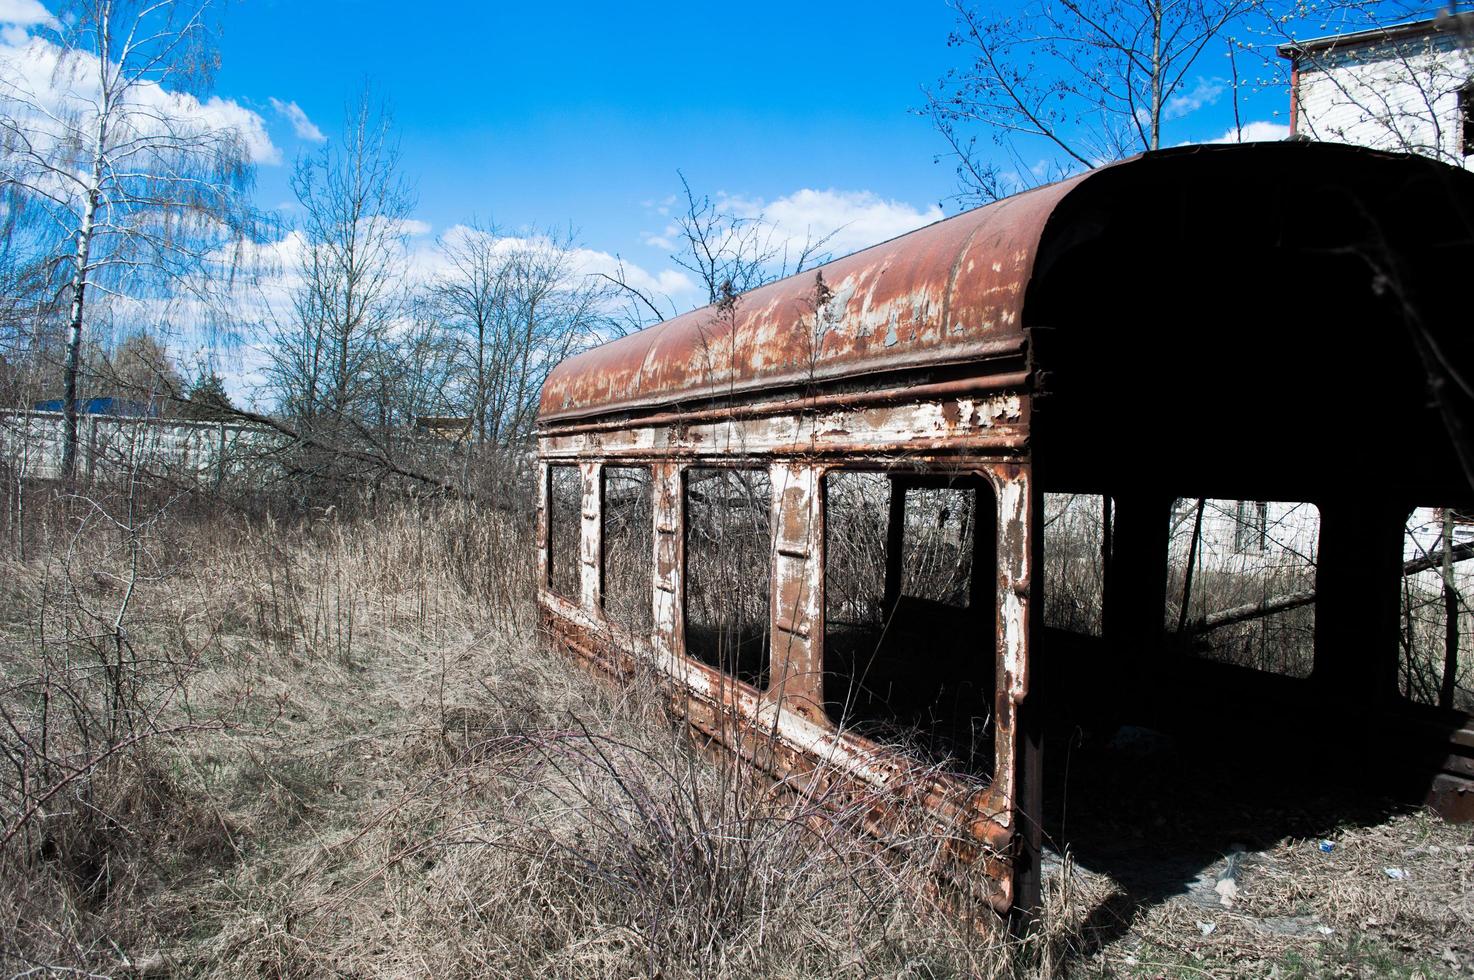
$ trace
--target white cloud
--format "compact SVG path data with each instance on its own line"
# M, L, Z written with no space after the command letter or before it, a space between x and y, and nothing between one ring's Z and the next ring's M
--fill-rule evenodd
M642 240L646 245L664 250L668 252L676 250L675 239L680 235L680 229L677 224L668 224L658 233L642 233Z
M432 225L424 221L416 219L406 219L396 223L396 230L399 234L411 237L427 236L433 229Z
M290 122L297 137L312 142L320 143L325 142L327 138L320 129L307 115L295 101L286 102L271 96L269 101L273 109Z
M38 25L47 25L55 23L53 16L38 0L0 0L0 24L17 25L23 27Z
M196 119L203 127L234 129L244 142L252 162L267 165L277 165L283 162L281 153L271 140L260 115L234 101L214 96L201 103L192 96L170 93L155 86L153 91L157 100L185 117Z
M1231 128L1220 136L1206 142L1216 144L1246 142L1273 141L1284 140L1290 136L1290 130L1287 125L1266 121L1256 121L1246 124L1239 129Z
M761 199L719 195L719 204L744 217L761 218L772 226L792 257L796 258L804 244L830 236L823 250L835 255L843 255L889 239L942 219L944 215L940 206L934 205L921 209L900 201L884 199L870 191L817 190L805 188L769 202Z
M1169 119L1180 118L1196 111L1206 105L1214 104L1226 87L1220 80L1198 77L1196 86L1190 91L1176 95L1168 99L1164 112L1165 117Z
M15 38L8 31L0 37L0 62L4 63L6 78L0 89L10 103L8 111L26 113L26 123L38 138L61 136L56 120L94 112L97 101L97 58L83 53L65 62L61 48L42 38ZM158 119L168 119L171 124L200 131L235 130L252 161L259 164L280 164L283 156L269 138L262 116L236 102L215 96L202 101L190 94L171 91L151 81L142 81L132 87L122 105L119 125L139 131L158 126ZM40 111L28 111L24 104L36 105Z

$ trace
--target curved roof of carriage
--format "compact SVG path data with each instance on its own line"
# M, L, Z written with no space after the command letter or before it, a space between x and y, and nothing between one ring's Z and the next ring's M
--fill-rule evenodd
M1404 157L1340 145L1290 142L1184 147L1144 154L980 207L741 295L730 310L709 305L563 360L550 374L542 391L539 422L555 423L620 412L639 412L774 389L980 361L1022 353L1027 341L1024 307L1046 235L1067 200L1089 184L1107 195L1123 185L1102 176L1131 173L1133 186L1151 188L1158 172L1191 181L1199 167L1204 179L1222 179L1223 173L1264 175L1295 168L1333 173L1372 158L1385 161ZM830 294L819 316L819 275Z

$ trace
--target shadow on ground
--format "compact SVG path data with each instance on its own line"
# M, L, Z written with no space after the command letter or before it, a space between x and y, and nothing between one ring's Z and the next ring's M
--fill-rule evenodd
M1125 936L1141 914L1154 906L1179 896L1210 909L1224 908L1223 891L1231 895L1243 870L1286 839L1304 839L1307 847L1345 827L1377 825L1412 806L1371 790L1326 766L1321 772L1299 751L1278 755L1263 746L1243 748L1169 735L1143 727L1123 726L1107 737L1079 728L1056 730L1046 740L1045 839L1056 856L1067 848L1079 868L1107 876L1120 887L1088 912L1082 931L1085 956Z

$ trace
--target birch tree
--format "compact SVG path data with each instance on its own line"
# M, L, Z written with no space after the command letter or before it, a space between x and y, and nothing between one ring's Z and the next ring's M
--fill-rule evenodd
M243 240L254 217L247 198L254 174L250 136L265 141L254 115L201 101L214 60L209 0L79 0L0 68L0 179L8 207L25 209L37 218L30 226L38 254L46 256L50 279L65 305L63 472L70 478L76 470L78 384L84 340L100 303L147 303L208 291L213 271L230 262L230 242Z

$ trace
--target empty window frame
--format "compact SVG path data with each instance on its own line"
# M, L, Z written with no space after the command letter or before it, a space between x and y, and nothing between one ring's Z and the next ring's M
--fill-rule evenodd
M577 602L581 595L580 564L580 549L582 502L582 483L580 469L574 465L551 465L548 469L548 586L555 594Z
M1401 614L1399 687L1404 696L1417 703L1474 713L1474 555L1474 526L1464 514L1444 508L1417 507L1407 521L1404 538L1404 574L1401 584Z
M1237 552L1261 554L1266 551L1269 545L1268 530L1268 502L1236 500L1236 514L1234 526L1234 547Z
M1105 570L1113 523L1112 499L1098 494L1045 493L1043 527L1044 577L1043 588L1045 626L1083 635L1098 636L1102 633Z
M902 551L900 596L966 609L971 603L974 534L977 498L976 488L970 483L966 486L928 485L907 485L904 494L904 532L900 542Z
M1290 677L1309 678L1314 662L1315 609L1313 603L1301 601L1314 593L1320 526L1319 510L1311 503L1274 501L1265 502L1207 498L1179 498L1173 507L1169 547L1169 570L1165 625L1170 635L1196 657Z
M653 487L650 468L605 466L602 471L603 567L602 603L606 617L615 624L639 633L649 633L653 626Z
M767 686L770 654L770 591L772 552L771 515L773 490L767 468L692 468L685 471L684 638L686 655L760 689Z
M824 576L825 583L824 698L826 715L838 726L883 741L900 741L928 756L961 764L979 775L991 775L993 763L992 711L996 671L996 502L990 485L974 476L956 479L842 470L826 474L824 493L825 521Z

